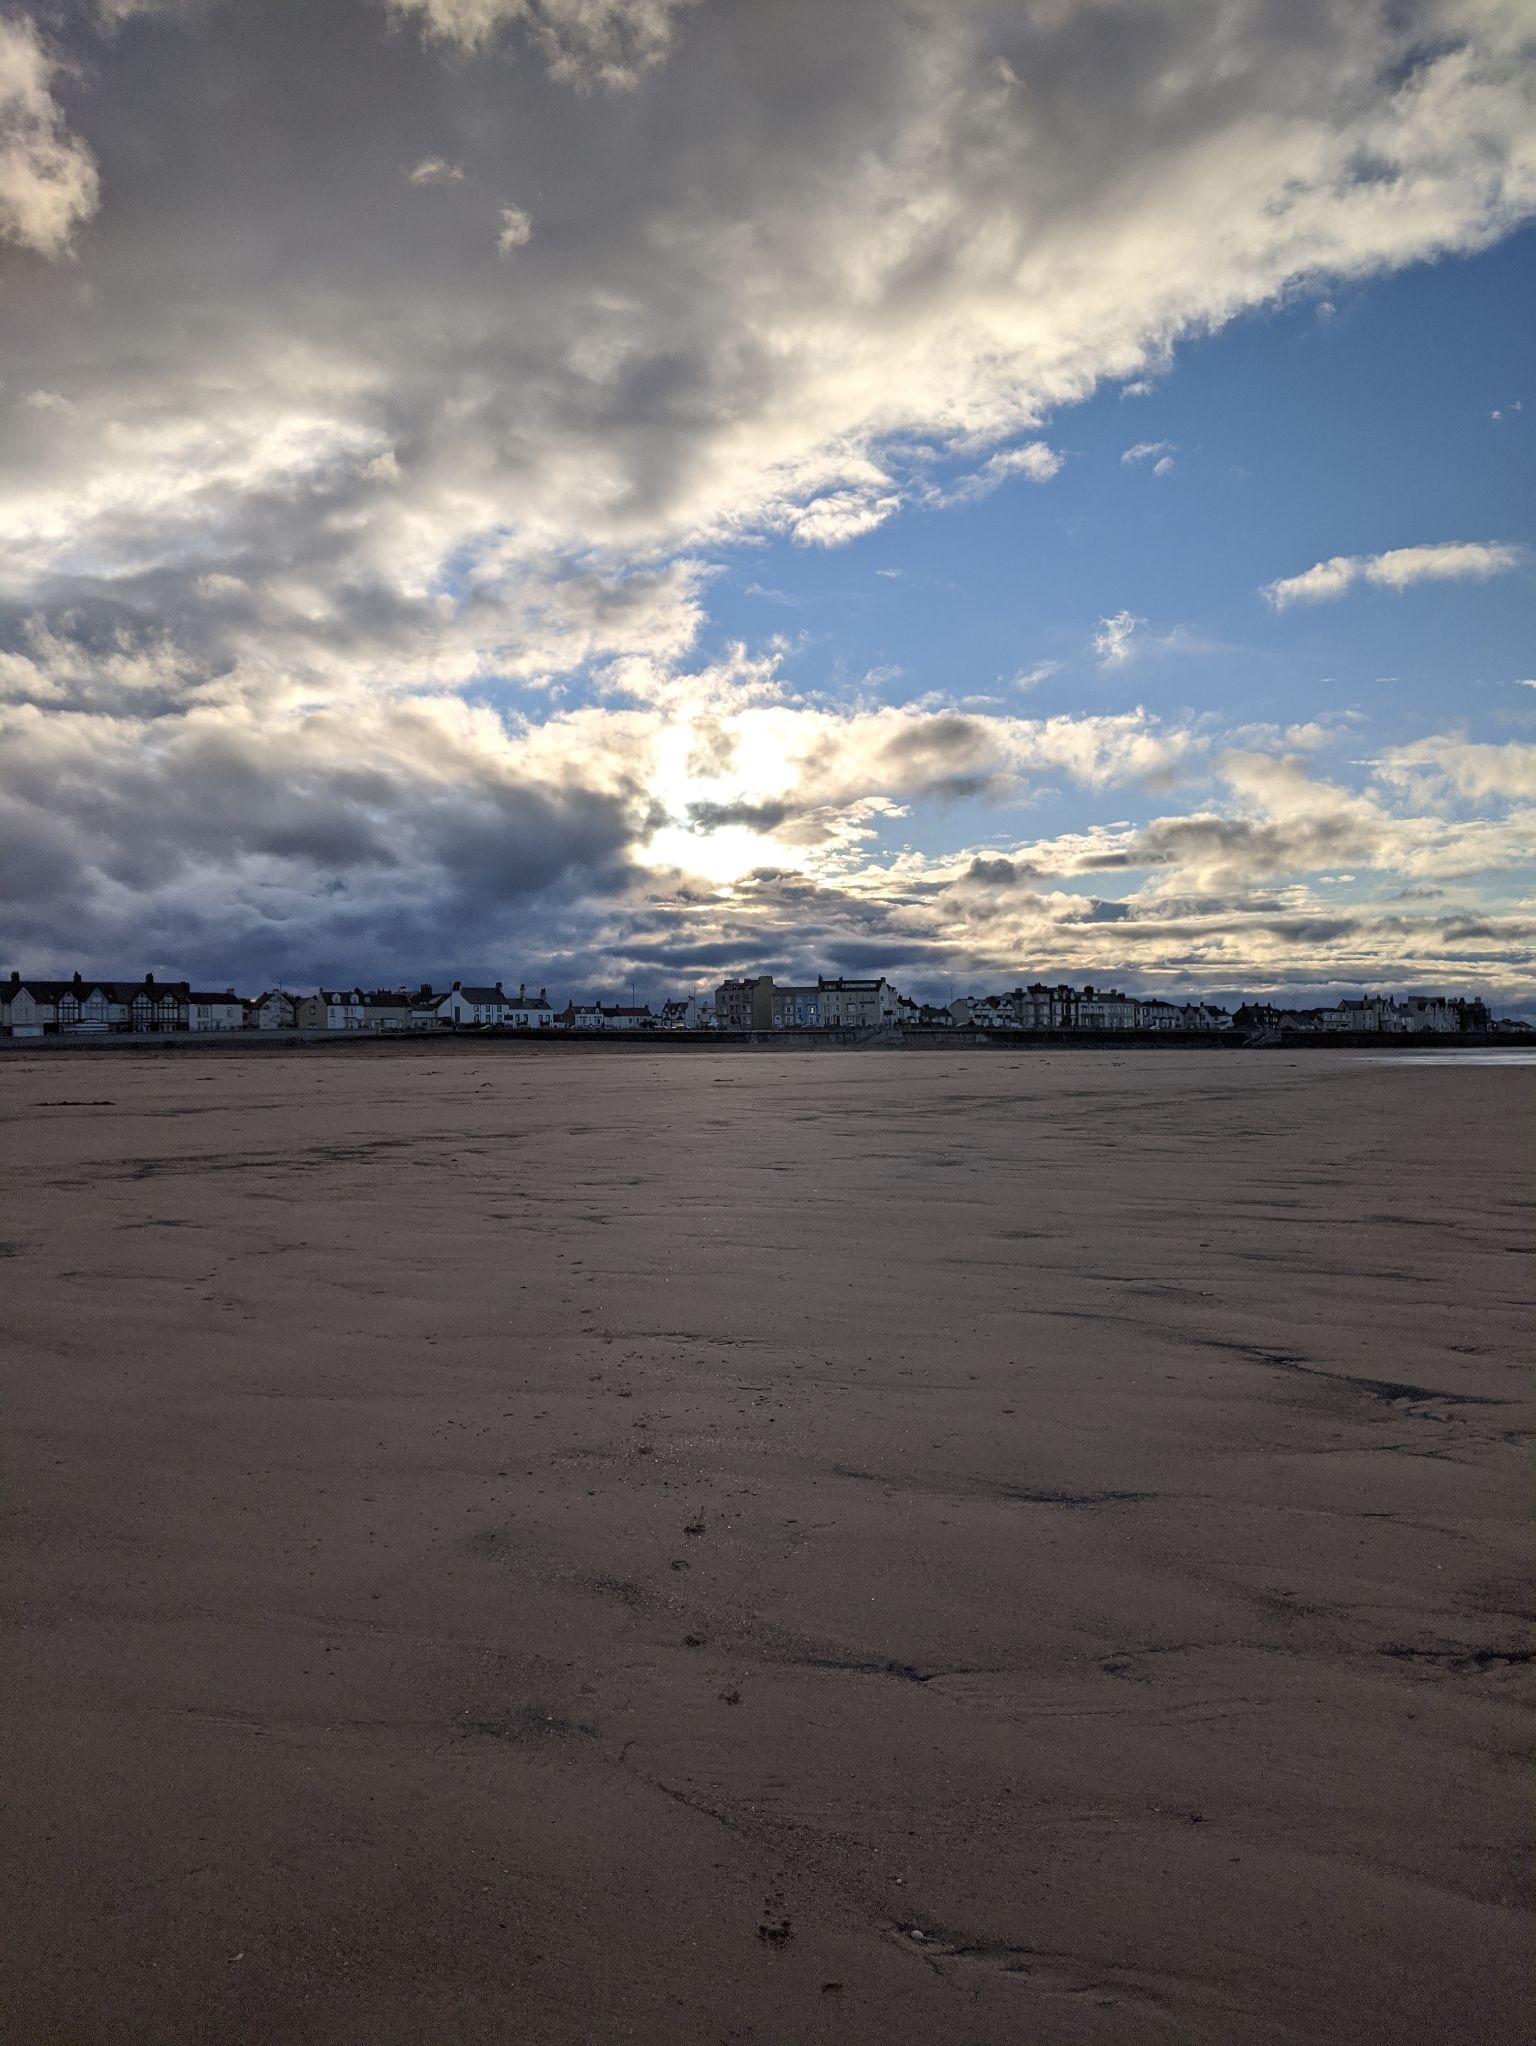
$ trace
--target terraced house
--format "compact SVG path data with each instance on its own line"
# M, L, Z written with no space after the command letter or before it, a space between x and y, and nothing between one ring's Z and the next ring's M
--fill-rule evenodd
M138 1033L185 1030L189 1027L190 988L186 982L157 982L152 974L140 982L89 981L77 973L68 980L40 979L13 971L8 981L0 985L0 1030L14 1038L130 1031Z

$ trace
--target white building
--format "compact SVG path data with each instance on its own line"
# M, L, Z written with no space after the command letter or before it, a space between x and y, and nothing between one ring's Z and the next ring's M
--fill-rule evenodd
M282 990L273 989L246 1003L246 1027L266 1030L289 1029L295 1027L296 997Z
M1341 1001L1336 1010L1315 1012L1333 1019L1321 1027L1393 1034L1408 1034L1421 1032L1458 1033L1461 1026L1460 1015L1454 1003L1442 997L1411 995L1399 1001L1386 995Z
M555 1020L564 1029L620 1031L626 1032L657 1029L659 1018L645 1005L607 1005L598 1000L584 1002L573 998Z
M1408 1026L1411 1030L1437 1033L1457 1033L1460 1029L1460 1016L1454 1004L1443 997L1411 995L1406 997L1401 1006L1410 1019Z
M508 1000L499 981L491 986L467 986L455 980L449 994L444 998L437 1011L438 1021L458 1027L471 1026L499 1026L506 1021Z
M831 1028L879 1028L895 1022L898 992L881 976L874 978L818 978L818 989L821 1026Z
M194 1032L210 1032L237 1031L245 1027L246 1004L231 988L220 992L188 991L188 1029Z
M112 984L85 981L76 973L69 986L60 993L57 1004L57 1018L60 1031L65 1034L92 1034L105 1032L114 1027L126 1028L126 1008L117 998L117 990Z
M1077 1028L1094 1029L1129 1030L1137 1027L1138 1002L1117 991L1096 991L1091 987L1085 987L1077 1003L1074 1023Z
M547 998L547 991L541 987L536 996L529 996L525 986L520 985L516 997L507 999L503 1020L507 1027L523 1030L552 1028L555 1020L554 1013Z
M294 1004L296 1026L303 1029L324 1029L328 1031L361 1031L369 1026L367 1006L361 989L319 990L316 994L297 998Z
M971 1027L988 1030L1014 1030L1020 1028L1017 1010L1013 998L1006 995L992 995L973 999L969 1003L970 1014L969 1019Z
M0 984L0 1027L16 1038L29 1038L52 1034L78 1034L126 1027L125 1012L112 984L88 981L78 974L68 981L25 980L15 971L7 983Z
M605 1005L601 1007L601 1027L606 1030L633 1031L654 1029L657 1024L657 1018L647 1005Z
M30 979L25 982L17 971L4 988L3 1022L9 1036L18 1039L37 1038L49 1033L57 1027L57 1002L60 994L69 984Z

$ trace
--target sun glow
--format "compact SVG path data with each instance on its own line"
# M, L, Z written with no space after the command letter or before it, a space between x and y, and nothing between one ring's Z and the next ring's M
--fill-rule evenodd
M713 714L709 718L682 717L659 739L648 791L670 820L637 849L637 856L648 866L677 868L719 885L732 882L761 867L802 869L806 863L806 849L787 845L771 832L752 824L723 821L713 825L694 821L697 810L770 804L793 785L793 772L782 747L758 719L736 718L721 723ZM726 762L723 771L709 771L709 762Z

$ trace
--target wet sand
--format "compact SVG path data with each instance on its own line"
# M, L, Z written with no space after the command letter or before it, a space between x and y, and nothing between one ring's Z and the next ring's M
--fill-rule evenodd
M1510 2042L1526 2029L1530 1559L1533 1075L1517 1069L1421 1068L1335 1053L500 1055L15 1055L0 1060L0 1353L7 1413L0 1703L0 2039L65 2046L546 2042L1073 2042Z

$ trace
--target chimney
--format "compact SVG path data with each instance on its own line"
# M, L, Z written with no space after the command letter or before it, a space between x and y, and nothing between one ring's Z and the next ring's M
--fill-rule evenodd
M21 981L21 977L19 969L13 969L10 978L12 987L19 986Z
M462 983L456 979L452 984L452 991L461 991Z
M73 985L79 987L82 983L82 974L77 970L73 975Z
M145 986L149 987L154 985L155 978L152 973L145 974Z

